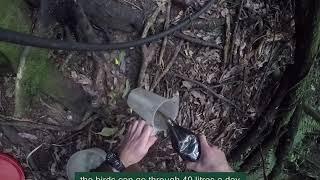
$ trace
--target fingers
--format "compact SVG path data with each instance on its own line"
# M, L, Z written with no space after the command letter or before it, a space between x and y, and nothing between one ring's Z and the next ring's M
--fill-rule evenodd
M145 142L148 141L149 138L152 134L153 128L151 126L147 125L146 124L143 128L141 135L141 137Z
M143 140L143 142L146 142L146 148L148 149L154 144L157 139L157 137L155 136L153 136L153 131L154 131L153 127L149 125L145 125L145 127L144 127L142 132L141 137Z
M131 124L132 126L131 131L128 132L131 134L133 134L135 132L138 125L139 121L135 121Z
M137 122L139 123L138 124L136 129L134 133L139 136L140 136L141 133L145 125L145 121L141 120Z
M131 123L128 128L127 136L128 135L132 133L133 123Z

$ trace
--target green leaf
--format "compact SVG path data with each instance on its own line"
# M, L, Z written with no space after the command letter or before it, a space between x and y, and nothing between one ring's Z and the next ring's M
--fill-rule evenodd
M120 53L118 57L119 58L115 58L115 62L113 62L117 65L120 65L123 60L124 60L126 54L125 51L120 51Z
M107 137L114 135L118 130L118 128L110 128L107 127L103 128L101 132L97 133L96 134Z
M120 60L119 62L118 58L115 58L115 63L116 65L120 65Z

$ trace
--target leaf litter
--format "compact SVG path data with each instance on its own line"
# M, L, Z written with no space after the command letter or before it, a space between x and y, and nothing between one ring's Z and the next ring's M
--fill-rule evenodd
M193 22L190 27L181 31L186 35L219 45L223 47L228 46L228 62L224 62L224 50L196 45L188 41L184 41L176 60L154 89L155 93L170 99L177 92L180 97L180 111L176 121L181 125L199 134L205 134L211 143L220 147L228 153L237 146L236 140L248 129L244 124L253 123L259 113L259 106L270 99L271 93L264 90L276 88L277 78L273 78L273 74L281 74L292 61L295 44L293 39L294 29L292 1L281 1L245 0L238 19L239 4L237 2L220 0L209 11ZM38 149L32 156L43 151L54 155L46 162L47 166L39 174L44 177L52 177L58 179L65 179L65 166L68 159L76 151L93 147L97 147L107 150L117 150L130 122L139 118L127 107L125 98L131 88L136 87L140 67L138 62L142 59L141 52L139 48L120 51L116 50L104 53L105 63L97 64L89 53L81 53L58 51L52 51L52 58L62 73L76 83L80 84L92 99L92 107L99 110L101 117L92 121L78 132L54 132L36 129L30 133L30 129L17 128L20 136L31 144L30 150L14 144L6 136L1 137L3 146L1 150L15 154L19 160L23 161L31 151L43 144L47 145ZM142 169L149 171L185 171L185 165L173 150L166 135L160 135L159 139L142 162ZM154 42L155 52L145 73L144 87L151 87L168 64L180 39L169 35L162 62L158 62L162 41ZM68 113L64 108L58 108L50 103L44 104L40 102L32 111L32 119L38 122L54 122L63 126L61 119L68 122L64 124L70 127L75 126L74 117L68 121ZM182 0L173 0L170 19L170 26L187 16L205 3L205 0L186 1ZM166 17L165 8L162 9L149 34L162 32ZM114 40L124 41L141 37L136 33L122 34L114 31ZM11 85L1 87L1 99L10 100ZM125 0L136 7L144 7L151 2L145 1ZM230 42L226 42L226 17L230 17ZM28 178L33 177L33 169L26 165ZM158 1L152 4L153 9L157 9L157 3L167 5L166 1ZM67 63L58 61L58 59L68 59ZM210 91L217 93L220 97L214 96ZM98 68L101 74L96 74ZM233 31L237 23L237 30ZM224 101L222 97L229 101Z

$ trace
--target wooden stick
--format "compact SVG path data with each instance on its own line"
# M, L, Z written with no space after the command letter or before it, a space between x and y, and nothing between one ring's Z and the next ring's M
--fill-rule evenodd
M94 115L88 118L84 118L86 119L79 125L72 129L72 131L79 131L86 127L88 125L92 122L99 118L99 117L98 115Z
M34 122L30 120L20 119L18 118L1 115L0 116L0 124L3 125L13 126L20 127L36 129L45 129L57 131L79 131L98 118L98 115L94 115L90 117L85 119L82 123L74 128L70 128L54 125L42 123Z
M148 65L151 61L155 53L155 46L154 44L150 44L150 45L148 48L147 45L143 45L142 48L143 57L142 64L140 70L138 81L138 87L142 87L144 85L143 81L144 82L145 75ZM158 6L157 8L152 15L148 20L142 34L142 38L145 38L147 35L149 31L149 30L154 23L163 6Z
M196 81L184 76L174 73L173 75L180 78L198 85L199 86L205 89L217 98L231 105L238 110L242 112L244 111L242 110L238 107L232 102L228 99L224 97L224 96L217 93L211 89L206 85L200 82Z
M203 40L192 37L179 32L175 32L174 35L176 37L184 40L195 44L197 45L211 47L213 48L222 50L223 48L220 46L213 43L208 42Z
M163 67L164 63L163 62L163 57L165 52L168 39L168 36L166 36L163 41L162 44L162 45L159 57L159 62L161 67ZM171 0L169 0L168 3L166 14L166 21L164 26L164 30L167 30L169 28L170 22L171 6Z
M224 68L228 67L229 65L229 61L228 56L230 48L230 44L231 34L230 30L231 28L230 21L231 17L230 19L230 14L228 13L226 17L226 33L225 35L226 37L224 49Z
M160 75L154 82L151 87L150 91L153 91L154 89L159 83L162 79L168 72L173 65L176 60L181 49L183 44L183 40L181 40L176 48L173 56L172 57L170 61L165 69Z
M238 28L240 20L241 12L243 8L244 2L244 0L239 0L240 2L240 6L238 12L237 18L235 24L235 26L233 32L232 38L231 49L230 54L232 54L233 53L236 39L236 35ZM229 56L229 63L233 63L233 56Z
M3 125L15 126L28 128L39 129L45 129L57 131L61 131L65 130L65 128L60 126L53 125L40 123L35 122L28 120L18 119L18 118L1 115L0 116L0 124Z

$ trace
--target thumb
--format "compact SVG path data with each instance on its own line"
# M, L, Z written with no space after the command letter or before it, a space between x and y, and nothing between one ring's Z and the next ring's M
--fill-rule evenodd
M197 165L197 163L195 162L188 162L186 165L187 169L194 170L195 172Z
M199 139L200 141L200 145L203 147L209 147L209 144L208 143L205 135L200 135Z

